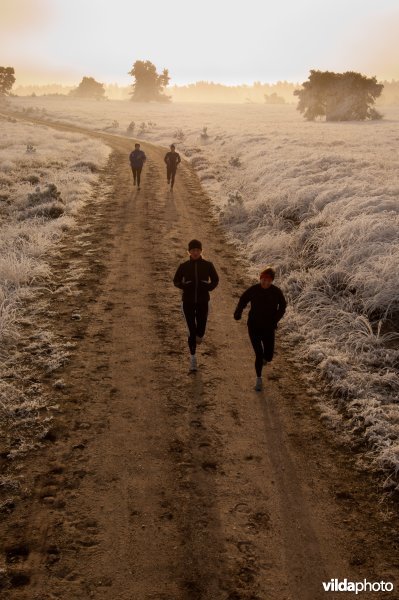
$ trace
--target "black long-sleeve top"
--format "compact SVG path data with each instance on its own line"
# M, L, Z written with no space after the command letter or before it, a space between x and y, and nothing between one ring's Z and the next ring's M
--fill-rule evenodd
M142 150L136 149L131 152L129 157L131 165L131 167L136 169L138 168L142 168L146 160L146 156L144 152Z
M181 159L179 153L169 151L171 152L167 152L164 158L164 162L172 169L178 168L177 167L177 166L181 161Z
M234 317L237 321L241 318L242 312L249 302L251 305L248 316L248 327L271 327L275 328L285 312L287 303L281 289L272 284L269 288L262 288L260 283L250 287L244 292L240 298L234 313Z
M173 280L174 285L183 291L182 302L208 302L210 298L209 292L216 288L219 282L219 278L213 263L200 257L196 260L191 258L187 261L179 265Z

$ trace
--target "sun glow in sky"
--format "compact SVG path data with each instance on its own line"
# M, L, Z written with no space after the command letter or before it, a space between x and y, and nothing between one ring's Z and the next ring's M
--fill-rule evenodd
M272 82L279 80L302 81L307 79L310 68L339 71L354 70L383 79L399 78L399 7L396 0L204 0L28 0L0 0L0 65L15 67L18 84L49 83L76 84L85 74L105 83L130 84L131 80L127 73L136 59L151 60L159 69L169 68L172 84L182 84L202 80L233 84L257 81Z

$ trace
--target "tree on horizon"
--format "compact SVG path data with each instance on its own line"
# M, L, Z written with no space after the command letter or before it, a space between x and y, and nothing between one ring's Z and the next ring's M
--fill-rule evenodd
M170 80L168 69L164 69L162 73L158 74L156 70L156 66L150 61L143 61L137 60L128 74L136 79L132 85L131 100L135 102L148 102L153 101L166 103L171 101L171 97L164 94L164 91Z
M13 67L0 67L0 96L5 96L10 94L12 87L16 80L15 76L15 72Z
M86 98L105 99L105 93L104 84L98 82L92 77L84 76L78 87L70 91L69 95L79 98Z
M294 95L298 96L299 100L297 108L307 120L313 120L318 117L326 116L326 121L372 120L382 118L382 116L374 107L375 100L381 95L384 85L377 83L376 77L367 77L359 73L351 71L340 73L325 71L311 70L308 80L302 84L302 89L294 90Z
M274 92L269 95L264 93L264 97L265 103L270 105L285 104L285 99L281 96L280 96L275 92Z

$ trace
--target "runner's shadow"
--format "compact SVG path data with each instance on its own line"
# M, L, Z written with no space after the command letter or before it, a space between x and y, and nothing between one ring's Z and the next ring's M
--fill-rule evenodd
M260 392L254 392L257 396L263 413L266 444L266 450L271 463L283 522L292 526L283 530L284 553L289 567L289 585L293 593L298 594L304 600L318 600L324 598L320 588L322 580L327 581L330 577L327 573L326 563L321 550L321 543L313 525L312 512L311 506L304 491L293 456L287 441L287 434L285 426L281 419L279 406L275 403L276 395L264 389Z
M203 375L200 370L189 374L186 390L187 396L187 410L185 438L185 474L181 473L184 490L184 500L181 504L181 532L186 550L183 569L187 594L185 600L200 598L220 598L220 592L218 574L225 572L223 534L217 500L216 478L218 474L218 462L219 450L213 426L214 416L211 411L212 401L211 394L203 379ZM207 551L203 551L205 538Z
M166 211L166 216L170 219L176 219L178 215L178 212L176 204L173 193L168 190L166 196L166 201L165 205Z
M188 371L190 390L190 398L194 401L198 400L204 392L204 385L200 368L194 372Z

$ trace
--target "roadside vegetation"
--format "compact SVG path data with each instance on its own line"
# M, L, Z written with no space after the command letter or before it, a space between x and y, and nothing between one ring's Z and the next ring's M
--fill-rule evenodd
M93 193L93 185L98 179L100 170L107 161L109 149L104 145L79 135L56 132L45 127L21 123L1 117L2 140L0 150L0 414L0 456L7 461L32 450L50 429L53 399L44 393L38 376L53 373L68 360L69 353L74 346L73 342L61 343L57 340L57 332L46 326L46 318L51 312L50 302L43 300L42 292L47 290L47 299L52 298L54 276L49 265L50 256L56 253L65 233L74 228L76 216ZM72 294L68 279L72 276L66 269L64 287L57 293ZM0 488L4 491L18 483L8 481L6 476L0 479ZM79 273L74 273L74 279L79 278Z

